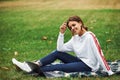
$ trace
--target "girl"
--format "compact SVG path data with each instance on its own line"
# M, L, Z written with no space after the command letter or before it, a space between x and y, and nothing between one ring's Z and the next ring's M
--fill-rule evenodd
M107 75L112 75L113 73L107 63L104 57L103 53L101 49L98 41L96 37L92 32L86 30L88 29L85 27L83 22L79 16L70 16L66 23L64 23L60 26L60 30L57 42L57 50L53 52L41 59L34 63L38 65L39 65L39 69L44 72L54 71L58 71L71 72L80 72L89 71L87 72L93 71L95 72L101 69L106 72L109 74ZM13 59L13 63L22 69L24 65L24 71L25 71L29 72L31 68L27 68L29 67L29 64L25 66L24 64L20 62L15 59ZM72 34L72 36L70 40L68 42L64 43L64 35L67 28L68 27ZM53 63L57 58L63 62L62 64L50 65L49 64ZM71 55L67 53L67 52L71 51L74 52L76 56ZM22 65L22 67L19 66Z

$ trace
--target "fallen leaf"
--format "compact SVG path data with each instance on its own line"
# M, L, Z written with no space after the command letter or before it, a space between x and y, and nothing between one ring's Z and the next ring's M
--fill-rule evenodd
M17 50L16 52L15 50L14 55L17 56L18 54Z
M44 36L43 35L42 40L47 40L47 38L48 37Z
M90 29L94 29L94 27L90 27Z
M91 23L96 23L96 20L91 20Z
M105 41L107 42L111 42L113 40L109 39L107 40Z
M7 67L0 67L2 70L11 70Z
M52 41L49 41L49 44L52 44Z

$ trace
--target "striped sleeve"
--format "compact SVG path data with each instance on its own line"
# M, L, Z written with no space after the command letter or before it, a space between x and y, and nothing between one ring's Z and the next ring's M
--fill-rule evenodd
M106 61L106 60L102 51L99 43L97 39L93 33L90 33L92 37L92 48L94 52L94 53L98 60L103 69L108 72L110 70L111 70L107 62Z

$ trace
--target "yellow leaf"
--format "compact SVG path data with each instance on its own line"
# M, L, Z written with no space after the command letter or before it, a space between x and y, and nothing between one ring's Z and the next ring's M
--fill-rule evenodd
M43 35L42 40L47 40L47 38L48 37L44 36Z
M14 55L17 56L18 54L17 50L16 52L15 50Z
M5 67L1 67L1 69L5 70L9 70L9 68Z
M105 41L107 42L111 42L113 40L109 39L107 40Z
M49 44L52 44L52 41L49 41Z

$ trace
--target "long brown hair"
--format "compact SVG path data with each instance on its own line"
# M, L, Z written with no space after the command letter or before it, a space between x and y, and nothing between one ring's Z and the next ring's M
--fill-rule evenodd
M69 17L66 23L68 23L66 24L69 29L70 29L69 26L70 25L68 25L70 21L75 21L79 23L79 21L82 25L81 24L81 29L84 28L87 32L88 28L84 26L84 24L82 20L79 16L73 16Z

